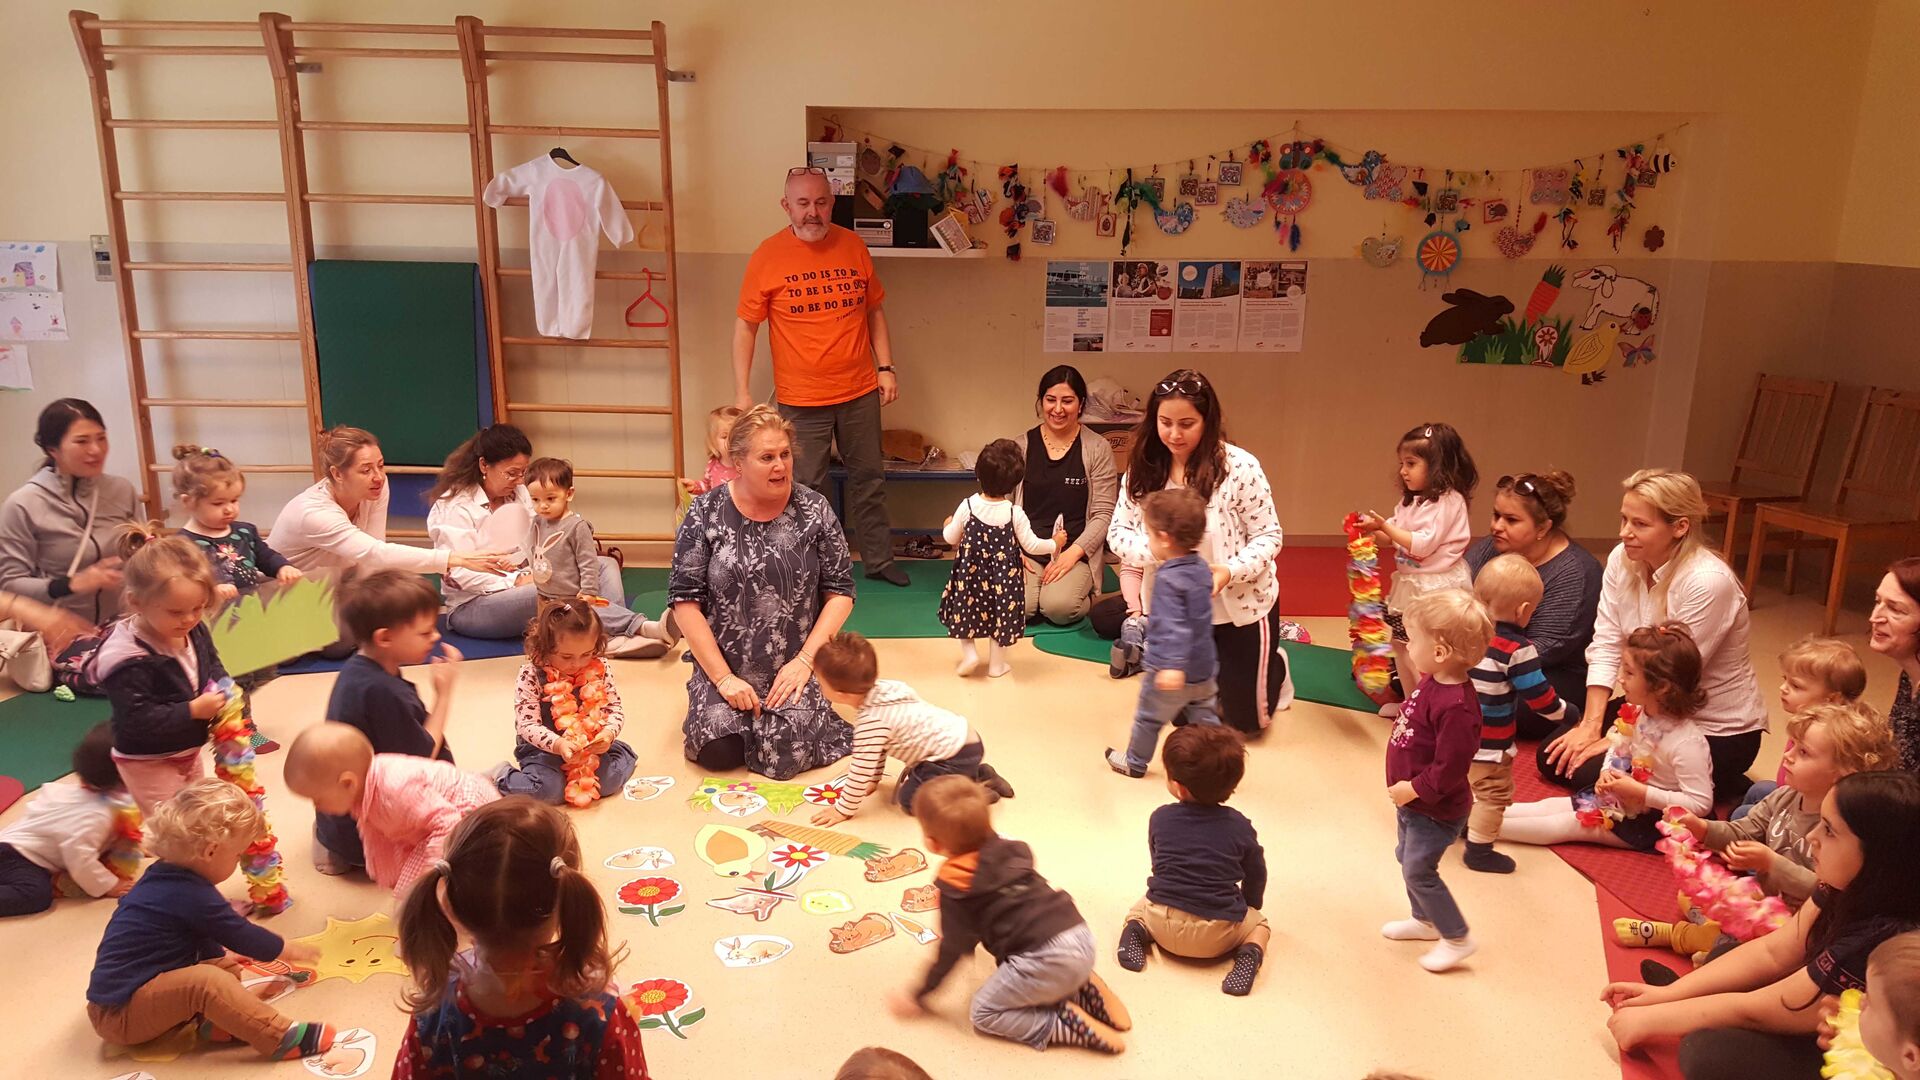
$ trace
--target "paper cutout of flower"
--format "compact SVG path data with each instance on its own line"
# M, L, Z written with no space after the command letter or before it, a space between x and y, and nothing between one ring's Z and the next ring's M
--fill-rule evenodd
M789 843L771 851L768 857L770 862L783 868L809 870L827 861L830 857L825 851L802 843Z
M676 1011L688 1003L691 993L690 986L677 980L660 978L637 982L621 1000L635 1018L637 1026L643 1030L665 1028L680 1039L687 1039L683 1029L692 1025L704 1017L707 1012L704 1007L680 1016L675 1015Z
M808 787L803 794L804 800L811 804L830 807L836 805L842 799L844 792L842 788L835 784L828 783Z
M662 907L680 895L681 888L678 882L670 878L653 877L637 879L622 886L618 891L621 913L645 916L652 925L658 927L660 920L685 911L685 904Z

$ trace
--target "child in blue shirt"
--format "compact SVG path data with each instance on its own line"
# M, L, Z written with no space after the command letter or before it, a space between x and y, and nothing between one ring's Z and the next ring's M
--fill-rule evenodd
M1166 488L1143 499L1141 510L1151 552L1160 562L1155 573L1143 664L1148 677L1143 681L1128 746L1124 752L1108 747L1104 758L1114 771L1136 779L1144 776L1162 728L1168 723L1217 725L1217 656L1212 627L1213 574L1210 567L1195 554L1206 530L1206 502L1188 488Z

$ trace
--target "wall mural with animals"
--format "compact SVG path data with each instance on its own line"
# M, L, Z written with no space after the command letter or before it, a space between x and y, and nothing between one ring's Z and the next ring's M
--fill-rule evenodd
M1557 368L1591 386L1603 382L1616 360L1622 369L1652 364L1655 359L1653 329L1660 311L1659 287L1644 280L1621 275L1612 265L1594 265L1570 275L1558 264L1546 267L1517 318L1511 299L1459 287L1440 296L1446 307L1432 317L1420 334L1421 347L1457 346L1459 363ZM1574 300L1585 302L1583 312L1555 316L1553 308L1570 289Z

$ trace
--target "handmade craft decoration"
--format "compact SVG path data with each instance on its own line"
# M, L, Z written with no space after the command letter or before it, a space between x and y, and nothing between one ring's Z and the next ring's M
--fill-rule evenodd
M1643 246L1650 252L1657 252L1665 244L1665 231L1660 225L1649 226L1643 236Z
M328 915L323 931L296 940L315 946L320 952L320 958L309 965L291 968L298 982L298 973L304 970L312 972L312 983L338 977L357 984L381 974L407 975L408 969L397 953L397 933L391 918L384 913L374 913L356 920L344 921Z
M1389 237L1384 230L1379 236L1365 239L1360 243L1360 256L1367 264L1376 268L1386 268L1397 262L1403 243L1403 238L1398 236Z
M1371 699L1383 703L1389 698L1392 673L1392 654L1390 630L1385 621L1385 606L1381 588L1377 545L1371 533L1361 528L1359 513L1348 513L1342 526L1347 535L1348 560L1346 573L1351 599L1349 607L1349 635L1353 650L1351 666L1354 680L1358 688Z
M1752 878L1735 874L1696 841L1691 832L1676 822L1681 810L1671 807L1656 825L1663 838L1655 846L1666 856L1682 891L1706 917L1719 923L1723 931L1742 941L1752 940L1783 926L1791 914L1779 896L1766 896Z
M1878 1062L1866 1048L1860 1034L1860 1021L1864 993L1857 989L1847 989L1840 995L1838 1008L1827 1021L1833 1030L1820 1075L1827 1080L1895 1080L1894 1074Z
M1020 231L1031 218L1037 216L1040 208L1038 202L1028 197L1028 189L1019 177L1019 166L1015 164L1001 167L998 174L1001 181L1002 192L1010 203L999 215L999 222L1009 240L1015 241L1007 246L1005 254L1010 261L1017 261L1020 257L1020 246L1017 240Z
M670 903L682 892L680 884L672 878L660 877L638 878L626 883L617 890L618 910L624 914L643 916L656 928L661 920L683 912L686 908L685 903L675 904Z
M714 944L714 955L727 968L745 968L763 966L780 959L793 950L793 942L787 938L770 935L738 935L717 940Z
M1578 216L1570 205L1561 209L1555 213L1554 217L1561 227L1561 249L1566 250L1572 250L1577 249L1579 245L1574 233L1578 223Z
M1523 230L1516 224L1510 223L1496 232L1494 243L1497 251L1503 256L1509 259L1519 259L1531 250L1539 235L1545 228L1548 221L1548 213L1540 212L1530 232Z
M302 578L286 585L271 581L228 604L208 619L208 629L223 666L232 677L249 674L330 645L340 636L335 618L333 584L324 578Z
M1063 196L1063 202L1070 218L1077 221L1091 221L1104 206L1108 199L1100 190L1091 186L1085 186L1079 198Z
M1565 268L1557 264L1549 264L1543 272L1541 281L1535 285L1523 314L1523 321L1530 323L1540 319L1551 307L1560 292L1565 279Z
M905 848L894 854L883 856L874 856L867 859L863 876L867 881L876 883L897 880L929 868L924 853L915 848Z
M1617 346L1623 355L1623 368L1631 368L1643 363L1650 365L1655 363L1654 338L1648 337L1638 345L1628 342L1618 342Z
M216 776L233 784L247 794L262 814L262 834L246 848L239 863L248 883L248 895L256 913L275 914L285 911L292 901L285 887L277 840L265 815L264 792L256 777L252 735L254 730L245 710L246 693L229 679L224 679L214 688L227 697L212 726L211 735Z
M1298 250L1301 242L1301 234L1297 223L1298 215L1311 205L1313 194L1311 182L1303 169L1283 169L1274 174L1263 189L1263 198L1274 213L1273 219L1275 232L1291 250Z
M1339 168L1344 178L1351 184L1363 188L1363 197L1370 200L1400 201L1404 196L1404 186L1410 171L1406 166L1392 165L1381 152L1368 150L1356 164L1345 164L1333 151L1327 150L1322 154L1329 163Z
M1510 204L1503 198L1489 198L1482 202L1483 223L1494 224L1508 220L1511 212Z
M895 932L893 922L884 914L875 912L862 915L859 919L845 923L830 930L829 950L835 954L844 955L857 951L892 937Z
M1264 218L1267 207L1263 199L1249 195L1232 197L1226 202L1222 215L1229 224L1237 228L1253 228Z
M1171 210L1155 209L1154 214L1155 222L1162 232L1168 235L1180 235L1192 226L1196 215L1192 201L1178 201Z
M1555 352L1563 337L1560 327L1553 323L1543 323L1535 329L1533 337L1535 348L1535 359L1530 363L1534 366L1553 368L1557 366L1553 358Z
M1504 296L1487 296L1472 290L1462 288L1442 294L1440 300L1449 306L1434 316L1420 334L1419 342L1422 347L1441 345L1464 345L1476 337L1493 333L1498 329L1501 319L1515 310L1512 302Z
M591 748L605 731L609 723L607 712L609 683L604 661L596 656L577 672L569 676L550 666L541 667L545 681L543 688L554 728L562 737L572 740L583 748L564 764L566 780L563 796L569 805L581 808L593 805L600 798L599 769L602 755Z
M1219 164L1218 183L1222 186L1240 187L1244 182L1243 172L1245 164L1236 160L1230 154L1228 160Z
M724 877L751 877L752 864L766 853L767 845L764 837L760 832L719 824L710 824L702 827L696 835L694 843L696 856L711 867L716 875Z
M1580 322L1580 329L1593 330L1604 316L1619 320L1625 333L1637 335L1650 328L1657 319L1659 307L1659 289L1644 280L1620 276L1613 266L1603 264L1587 268L1575 274L1569 284L1572 288L1591 291L1593 295Z
M836 829L827 829L775 820L764 820L754 824L751 829L762 837L779 838L796 841L817 848L834 855L863 860L886 854L889 849L882 845L864 841L852 834Z
M1416 256L1421 274L1421 288L1425 289L1430 281L1440 280L1443 284L1457 266L1462 256L1462 250L1457 236L1451 231L1444 229L1435 229L1422 238L1417 247Z
M682 1013L693 994L688 984L675 979L655 978L635 982L621 1000L641 1030L656 1030L664 1028L681 1040L687 1040L686 1030L708 1015L705 1007Z
M1571 171L1564 167L1535 169L1532 174L1529 200L1534 206L1547 205L1557 206L1566 204L1572 197L1570 189Z
M1612 358L1612 349L1620 332L1621 324L1610 319L1598 329L1586 335L1573 344L1563 366L1568 373L1580 375L1582 385L1593 385L1605 380L1605 369Z

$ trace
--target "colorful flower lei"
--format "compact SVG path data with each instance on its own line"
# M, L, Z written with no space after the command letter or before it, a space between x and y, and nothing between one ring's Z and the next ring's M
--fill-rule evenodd
M1390 694L1392 655L1390 632L1385 620L1385 607L1380 584L1377 546L1371 534L1359 527L1360 514L1350 513L1345 518L1344 527L1348 537L1347 579L1352 599L1349 608L1349 635L1353 648L1352 671L1356 686L1374 701L1385 702Z
M211 728L216 776L234 784L247 794L262 812L262 834L245 851L241 860L241 868L248 881L248 893L256 911L269 914L283 912L292 903L283 882L282 865L274 832L265 818L264 793L256 778L252 742L253 725L245 714L245 693L229 679L222 679L216 688L228 697Z
M561 736L575 738L584 750L565 763L565 800L576 808L590 806L601 796L598 774L601 755L584 749L592 744L607 727L608 675L603 660L597 656L570 678L551 666L541 665L546 681L544 688L554 728Z
M1682 810L1670 807L1666 815L1655 824L1664 837L1655 847L1666 855L1683 892L1710 919L1719 922L1723 931L1742 941L1752 940L1783 926L1791 915L1779 896L1765 896L1753 879L1738 876L1712 857L1712 853L1701 848L1690 831L1676 823Z

